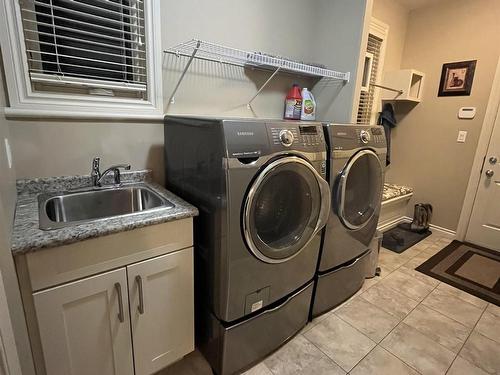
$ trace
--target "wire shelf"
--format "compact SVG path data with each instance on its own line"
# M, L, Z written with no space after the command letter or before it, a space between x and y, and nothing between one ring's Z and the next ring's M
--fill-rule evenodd
M249 101L247 105L249 108L251 103L275 76L279 72L285 72L305 76L338 80L345 82L349 82L350 76L349 72L339 72L322 67L266 54L259 52L250 52L226 46L197 39L190 40L163 51L166 53L174 55L178 57L183 56L189 58L179 79L169 99L169 104L174 103L174 97L183 79L193 60L196 59L242 67L248 67L265 70L273 72L267 81L262 85L254 96Z
M257 52L249 52L242 50L196 39L191 40L177 45L163 52L181 56L191 57L194 53L195 58L245 67L247 66L269 70L274 70L278 68L282 71L299 74L323 78L330 78L348 81L350 74L336 71L313 65L307 64L284 58L272 56Z

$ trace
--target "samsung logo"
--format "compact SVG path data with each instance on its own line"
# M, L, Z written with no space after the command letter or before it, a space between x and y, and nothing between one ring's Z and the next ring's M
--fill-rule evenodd
M237 134L239 136L254 136L254 132L246 131L238 131Z

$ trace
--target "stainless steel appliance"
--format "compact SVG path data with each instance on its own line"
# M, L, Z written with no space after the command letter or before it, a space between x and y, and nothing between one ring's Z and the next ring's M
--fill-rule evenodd
M345 125L329 124L323 126L328 145L329 159L328 175L332 196L332 210L325 229L323 244L318 267L317 282L311 316L317 316L340 304L360 289L364 281L367 267L369 263L370 245L375 234L379 216L384 178L384 164L386 153L386 144L383 129L379 126Z
M167 187L199 208L200 214L195 220L195 263L197 326L197 343L217 374L231 374L251 365L273 351L300 330L307 323L321 239L321 231L327 220L330 204L330 191L326 179L326 146L321 124L267 120L240 120L169 117L165 118L165 139Z

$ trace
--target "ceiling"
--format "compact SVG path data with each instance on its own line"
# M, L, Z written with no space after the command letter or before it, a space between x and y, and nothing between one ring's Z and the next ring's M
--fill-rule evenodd
M404 6L410 10L412 10L420 8L437 3L438 2L443 1L441 0L397 0L400 4Z

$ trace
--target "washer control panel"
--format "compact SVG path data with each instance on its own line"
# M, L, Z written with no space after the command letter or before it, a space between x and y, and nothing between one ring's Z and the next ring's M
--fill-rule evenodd
M305 148L309 149L314 147L323 146L325 142L321 125L313 125L291 124L281 127L277 127L271 126L270 129L272 144L287 147L292 147L290 146Z

